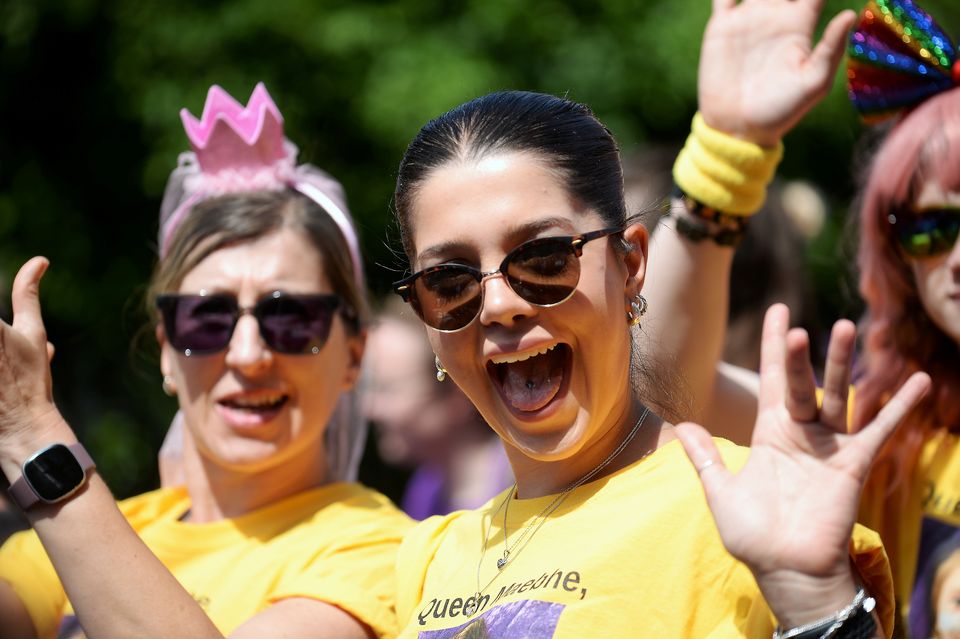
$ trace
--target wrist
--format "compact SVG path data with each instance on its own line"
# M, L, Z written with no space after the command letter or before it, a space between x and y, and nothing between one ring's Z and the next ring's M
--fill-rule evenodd
M54 443L72 444L78 441L75 434L56 409L52 408L49 412L29 418L29 424L24 427L15 428L5 433L0 434L0 470L12 482L21 476L23 463L36 452Z
M816 577L788 570L764 575L755 575L759 587L768 605L782 628L795 628L827 618L851 603L859 589L851 572L827 577Z
M704 205L685 193L680 187L675 185L668 217L673 218L677 233L693 243L699 243L708 239L719 247L737 247L746 233L749 217L740 215L731 215Z
M701 112L704 123L711 128L719 132L745 142L755 144L766 149L774 149L781 143L783 132L749 127L740 122L729 122L716 118L707 112Z
M759 210L765 198L767 185L772 179L782 156L783 148L779 142L773 149L766 149L754 143L739 139L713 128L705 122L701 115L697 114L693 120L691 132L673 167L674 182L687 194L704 205L731 215L749 216Z

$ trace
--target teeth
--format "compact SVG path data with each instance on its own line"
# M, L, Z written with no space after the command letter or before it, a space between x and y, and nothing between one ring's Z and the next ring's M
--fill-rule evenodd
M492 356L491 361L496 364L513 363L527 360L533 357L542 355L547 353L555 348L558 344L552 344L552 345L544 347L536 351L532 351L524 353L510 354L503 354Z
M284 396L282 395L277 395L275 396L266 396L251 398L237 398L231 399L225 402L240 408L261 408L274 405L283 400Z

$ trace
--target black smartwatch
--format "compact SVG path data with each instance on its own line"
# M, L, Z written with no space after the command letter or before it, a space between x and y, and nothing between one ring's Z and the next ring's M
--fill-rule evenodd
M68 445L56 443L38 451L28 458L22 465L22 476L11 484L8 493L12 499L21 509L26 510L41 502L51 504L63 501L71 496L85 484L89 474L95 467L93 460L80 443Z

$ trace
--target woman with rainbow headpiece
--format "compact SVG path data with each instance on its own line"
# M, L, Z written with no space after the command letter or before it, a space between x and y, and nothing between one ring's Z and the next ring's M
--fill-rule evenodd
M353 389L359 374L368 310L357 236L339 183L318 168L296 163L297 148L283 137L283 118L261 83L244 107L216 85L210 89L201 119L180 112L193 151L183 154L167 185L160 219L159 260L150 285L149 302L159 342L164 391L178 398L183 482L115 504L93 463L54 406L37 287L48 262L36 257L22 268L13 286L14 323L0 327L4 352L0 366L0 465L13 484L12 492L36 530L15 536L0 550L0 621L3 637L219 637L388 637L395 634L393 565L397 546L409 520L384 497L354 482L365 433Z
M863 350L852 394L851 429L857 430L876 416L900 384L916 371L928 371L933 389L882 449L867 480L861 505L861 521L880 533L891 561L903 624L914 639L957 630L957 619L933 617L928 598L933 558L941 544L960 537L960 294L960 59L950 38L929 14L910 0L872 0L858 17L848 10L837 17L841 30L853 28L848 41L847 85L851 101L869 124L898 117L874 152L859 197L859 289L868 306L860 325ZM747 372L716 365L726 312L723 301L729 289L729 267L734 250L722 241L723 224L741 224L759 205L744 202L743 193L762 195L769 174L759 175L744 160L770 152L811 103L789 103L765 89L784 81L784 68L748 63L773 51L809 46L816 10L807 25L799 21L779 31L770 28L761 3L716 5L700 63L701 131L696 128L673 170L685 206L675 207L672 224L681 232L660 234L656 265L681 273L674 285L688 284L686 301L651 293L651 306L678 327L704 328L713 341L700 350L701 361L690 360L690 377L700 383L701 417L713 432L739 440L748 439L757 407L756 380ZM722 27L738 36L739 50L706 44L720 41ZM797 329L788 336L793 349L807 349L807 336ZM714 100L718 86L729 95L747 95L742 102ZM821 403L825 407L842 399L827 392ZM702 230L700 237L688 231L690 225ZM705 150L704 138L716 142ZM673 339L685 339L681 329ZM696 318L695 327L684 319Z

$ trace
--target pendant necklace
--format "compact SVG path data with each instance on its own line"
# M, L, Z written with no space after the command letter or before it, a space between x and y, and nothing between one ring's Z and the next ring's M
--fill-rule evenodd
M512 545L508 545L507 516L510 501L516 496L517 488L516 482L511 488L502 502L490 517L491 524L484 533L480 557L477 567L476 580L477 588L473 598L463 609L468 617L476 613L482 593L498 578L504 569L530 542L552 513L562 504L572 491L589 481L613 461L636 436L649 412L649 408L645 407L643 412L628 434L614 450L594 468L564 489L539 513L529 523ZM504 536L504 548L502 556L496 560L497 572L481 589L480 582L480 574L492 522L501 511L503 511L502 525Z

